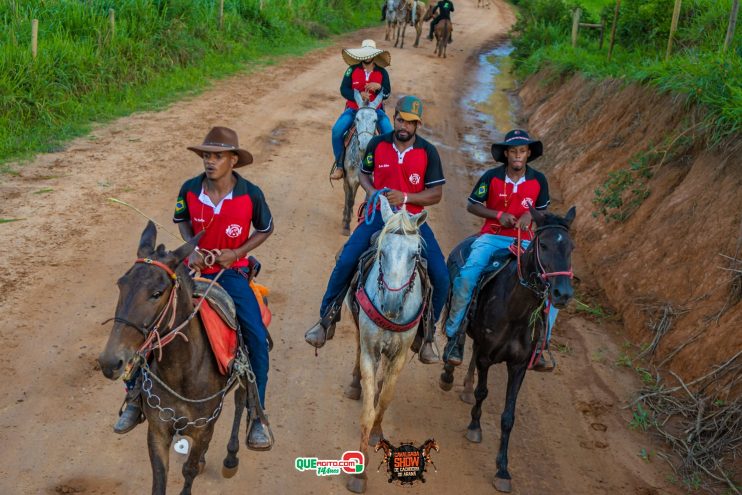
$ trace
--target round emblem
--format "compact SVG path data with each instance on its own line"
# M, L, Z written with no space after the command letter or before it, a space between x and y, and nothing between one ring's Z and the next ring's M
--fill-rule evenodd
M420 183L420 175L416 173L414 173L409 176L409 180L411 184L416 185Z
M234 238L239 237L242 232L242 226L241 226L237 224L232 224L227 227L226 232L226 233L229 237Z
M521 205L526 209L527 209L534 204L531 198L527 197L522 200Z

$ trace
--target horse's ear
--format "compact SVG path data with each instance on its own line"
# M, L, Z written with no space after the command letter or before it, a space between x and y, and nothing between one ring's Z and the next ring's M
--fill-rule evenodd
M569 210L564 218L565 221L567 225L567 227L571 227L571 225L576 215L576 206L572 206Z
M419 213L412 216L411 219L416 224L418 228L427 220L427 214L428 216L427 210L424 210Z
M174 256L175 262L172 266L177 266L185 260L195 249L198 245L200 238L204 235L205 231L202 231L187 242L178 248L174 251L172 251L172 255Z
M383 100L383 91L379 91L378 95L376 97L370 105L375 110L379 108Z
M546 215L542 212L538 210L535 209L532 204L529 203L528 206L530 212L533 220L536 224L538 227L542 224L544 220Z
M137 252L137 258L144 258L150 255L154 252L157 234L156 226L153 221L148 221L147 225L144 230L141 236Z
M358 90L354 90L354 99L359 108L362 108L364 105L360 92Z
M384 220L385 224L394 214L389 203L387 197L382 194L379 195L381 205L381 209L382 219Z

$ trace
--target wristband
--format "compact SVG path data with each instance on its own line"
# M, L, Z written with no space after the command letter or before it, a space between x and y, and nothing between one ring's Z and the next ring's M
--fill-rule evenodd
M499 222L504 212L503 211L499 211L497 215L496 214L496 218L498 221Z
M402 204L406 204L408 200L408 195L407 193L403 193L404 195Z

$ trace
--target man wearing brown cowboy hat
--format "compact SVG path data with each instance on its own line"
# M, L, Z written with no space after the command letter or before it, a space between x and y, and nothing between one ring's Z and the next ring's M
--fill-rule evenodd
M385 68L390 64L391 56L388 51L377 49L374 40L364 40L360 48L343 49L342 53L343 59L349 66L344 75L340 88L341 95L347 100L344 111L337 120L332 129L332 142L334 158L333 168L330 177L334 180L342 179L344 175L343 165L341 156L344 150L343 137L353 124L355 113L359 108L355 98L355 91L359 92L363 101L373 101L380 94L385 101L391 93L390 78ZM377 109L377 124L380 134L392 132L393 128L388 116L384 112L382 103Z
M234 130L224 127L213 127L200 146L187 147L202 158L205 172L183 183L178 196L173 221L178 224L181 235L187 242L203 231L197 248L218 253L213 265L207 266L201 253L195 250L188 260L189 267L200 271L203 277L213 279L224 268L218 282L234 300L237 316L244 341L248 348L252 369L255 374L261 405L265 406L265 394L269 368L267 330L262 320L260 307L248 281L249 262L247 256L273 233L273 220L262 191L233 170L252 163L253 157L247 150L240 148L237 135ZM271 448L273 440L269 426L252 417L248 438L248 448L255 450L266 450ZM113 430L124 434L138 424L142 407L136 401L130 401Z
M499 250L506 250L517 238L520 229L523 249L528 246L533 235L530 230L531 220L530 205L539 210L546 209L550 202L547 180L544 175L526 164L543 155L543 146L540 141L532 140L526 131L517 129L507 133L503 142L493 144L491 149L494 160L505 164L486 171L475 185L468 199L467 211L485 220L478 238L473 242L470 253L459 274L453 282L450 306L445 328L448 342L444 350L444 360L455 367L463 361L464 338L462 324L472 295L485 268L490 264L493 254ZM556 307L549 311L549 334L557 314Z

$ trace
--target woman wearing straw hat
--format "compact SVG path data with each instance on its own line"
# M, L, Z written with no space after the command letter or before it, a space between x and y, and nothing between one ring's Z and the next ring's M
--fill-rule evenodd
M334 158L333 168L331 172L331 179L336 180L342 179L344 175L343 165L340 159L343 151L343 137L353 124L358 105L355 100L354 91L359 91L364 101L373 100L380 92L384 101L391 95L390 79L385 68L390 64L391 56L388 51L377 49L374 40L364 40L360 48L351 48L342 50L342 57L349 66L344 75L340 89L341 95L347 100L344 111L337 120L332 129L332 142ZM383 103L377 110L377 126L381 134L392 132L393 128L391 122L383 109Z

